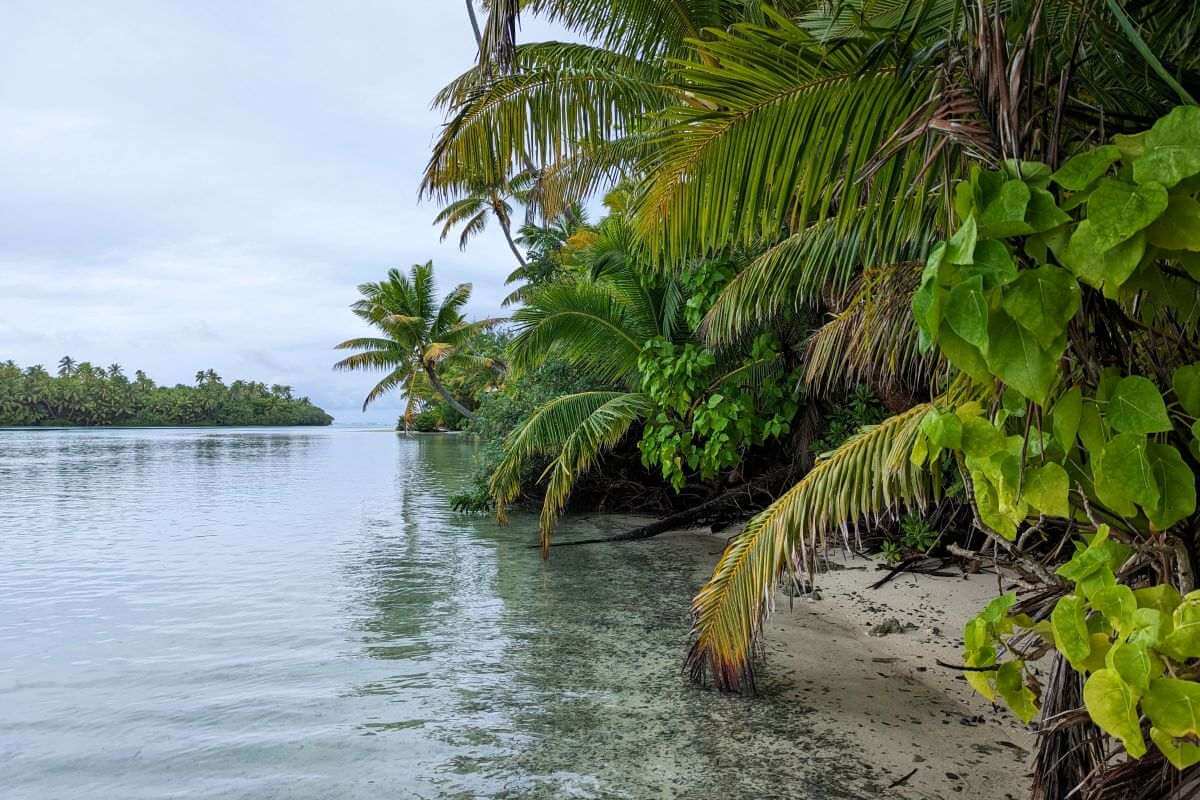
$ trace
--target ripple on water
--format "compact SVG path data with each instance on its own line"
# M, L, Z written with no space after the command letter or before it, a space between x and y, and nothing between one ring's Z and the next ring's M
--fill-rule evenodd
M678 670L688 637L687 606L710 557L707 546L680 541L563 550L546 566L532 549L532 519L505 527L449 511L445 499L471 469L471 444L453 437L405 437L341 429L299 430L0 431L0 756L7 798L564 798L730 797L853 798L879 794L839 741L819 738L799 709L773 700L773 686L753 701L689 688Z

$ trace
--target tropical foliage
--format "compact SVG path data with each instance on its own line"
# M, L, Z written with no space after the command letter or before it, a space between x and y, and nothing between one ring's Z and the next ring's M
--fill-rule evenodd
M0 363L0 426L146 426L211 425L234 426L271 425L329 425L333 418L305 398L293 398L292 387L237 380L227 386L213 369L196 372L196 385L159 386L139 369L131 380L118 363L103 368L65 356L60 360L56 376L49 373L40 364L23 369L11 361Z
M678 488L736 481L765 441L784 438L807 474L753 519L731 544L696 599L691 674L730 690L753 686L754 654L775 585L790 571L815 579L832 534L857 548L861 533L929 508L966 503L965 525L1002 554L995 561L1017 592L993 603L967 629L966 673L974 686L1029 720L1046 708L1034 789L1041 797L1155 797L1200 790L1200 728L1191 712L1200 676L1192 635L1200 522L1195 511L1200 314L1200 7L1189 0L781 0L773 1L531 0L490 3L477 61L435 99L448 115L423 178L423 193L448 201L526 173L537 177L526 207L547 218L615 184L621 198L569 254L577 272L551 271L517 311L510 359L517 374L555 357L573 365L591 381L587 389L550 398L512 431L490 482L498 510L532 490L528 465L543 462L542 552L576 478L635 442L646 463ZM583 43L517 43L515 22L521 13L541 15L571 29ZM1055 658L1053 683L1038 688L1025 666L1044 652ZM857 397L862 427L847 437L837 413ZM910 523L914 544L930 539Z

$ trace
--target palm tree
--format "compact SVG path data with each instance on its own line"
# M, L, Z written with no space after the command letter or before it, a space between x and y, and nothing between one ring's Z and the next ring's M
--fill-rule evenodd
M195 374L194 378L196 386L202 386L206 382L207 378L207 370L198 370Z
M335 363L335 370L383 370L387 373L368 394L363 403L363 409L393 388L403 387L407 396L406 418L412 414L417 398L415 383L418 375L423 375L430 385L450 406L467 419L474 419L476 415L445 387L438 375L438 365L450 358L471 358L464 348L473 335L500 322L497 318L468 323L461 312L471 295L471 284L461 284L448 293L439 304L435 303L434 271L432 262L413 266L407 276L396 269L389 270L387 281L366 283L358 286L361 299L352 305L353 312L381 332L382 336L353 338L336 345L336 349L349 349L361 351Z
M76 372L77 362L69 356L63 356L58 363L58 375L61 377L67 377L72 375Z
M125 377L122 366L118 363L111 363L107 369L107 373L111 379L121 379Z
M451 202L443 208L435 218L434 224L442 226L440 241L444 241L456 227L461 227L459 242L460 249L465 249L471 239L485 230L490 216L495 217L509 247L521 268L527 264L513 237L512 230L512 208L509 198L527 200L527 193L523 193L514 188L513 184L520 181L519 175L517 180L505 182L499 185L472 185L465 195Z

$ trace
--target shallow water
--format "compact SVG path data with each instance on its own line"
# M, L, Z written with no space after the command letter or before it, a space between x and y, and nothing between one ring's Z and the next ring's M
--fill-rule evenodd
M688 687L679 670L688 635L687 605L716 546L685 539L562 549L545 565L532 548L534 519L517 519L508 527L449 511L445 498L471 469L471 446L461 439L336 429L0 431L0 798L670 798L829 798L877 796L848 765L859 759L807 727L804 712L771 691L750 700ZM569 522L562 535L595 534L596 519Z

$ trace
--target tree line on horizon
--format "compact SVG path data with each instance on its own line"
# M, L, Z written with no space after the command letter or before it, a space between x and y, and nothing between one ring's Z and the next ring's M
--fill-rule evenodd
M294 398L291 386L236 380L227 385L213 369L197 371L194 385L159 386L140 369L130 379L120 363L102 367L64 355L53 375L42 364L22 368L11 360L0 363L0 426L188 426L329 425L333 418L305 397Z
M876 548L910 565L953 548L1000 571L1005 589L963 631L963 676L979 693L1040 728L1030 795L1043 800L1192 797L1200 793L1200 526L1195 495L1200 453L1200 9L1192 0L717 0L502 0L472 22L479 57L434 98L446 116L423 179L421 194L444 205L437 223L465 244L492 218L503 228L516 262L512 316L505 328L462 316L470 287L457 287L439 306L429 266L364 287L356 309L382 336L345 344L363 356L345 367L387 369L377 391L408 390L413 418L444 404L484 440L476 488L454 501L462 508L538 507L542 553L551 555L556 520L568 508L659 508L665 514L706 512L723 525L732 507L756 511L694 599L689 674L724 690L752 691L771 594L781 585L812 587L829 547ZM556 21L582 42L517 42L521 14ZM602 195L606 214L594 223L582 218L579 205ZM451 377L484 363L488 379L451 386ZM510 235L518 204L526 210L520 238Z

